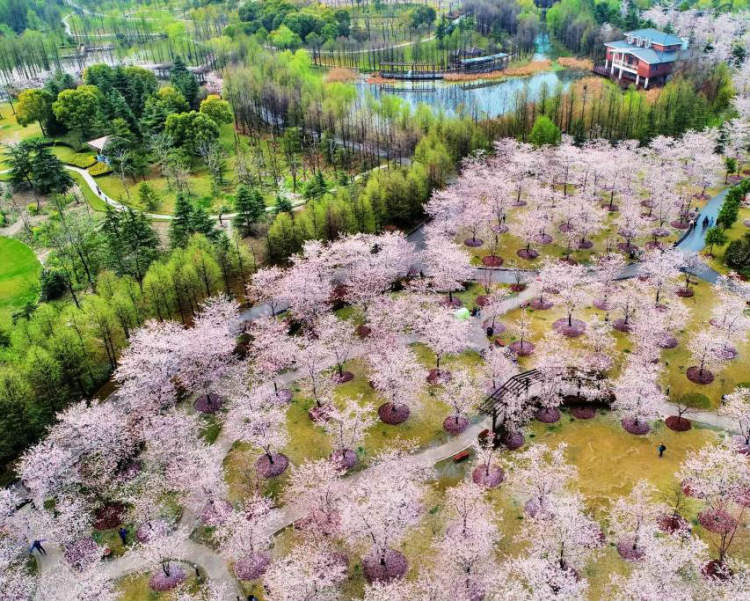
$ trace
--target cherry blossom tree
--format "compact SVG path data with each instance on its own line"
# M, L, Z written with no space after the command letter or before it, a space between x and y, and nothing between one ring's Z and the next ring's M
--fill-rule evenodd
M443 421L443 429L452 434L458 434L464 431L469 425L468 413L484 399L481 389L473 376L466 369L453 373L451 379L443 384L443 389L439 397L441 401L452 408L452 414Z
M187 577L184 565L178 560L184 553L189 533L184 525L170 533L166 533L161 536L156 536L145 542L139 543L130 548L123 557L123 561L137 561L140 565L145 561L147 570L152 572L148 584L153 591L161 592L172 590L184 583Z
M713 381L715 376L714 371L719 368L726 359L722 343L716 340L715 333L707 329L701 329L688 340L688 349L691 355L692 359L696 364L688 368L686 372L687 378L692 382L698 384L709 384Z
M278 297L288 299L289 309L295 318L305 323L312 323L321 314L327 312L330 307L334 290L332 282L333 272L333 266L329 258L328 252L324 244L317 240L306 241L301 254L291 257L292 265L284 272L284 276L277 284Z
M263 582L271 599L282 601L335 601L340 599L339 585L346 579L348 564L342 560L342 556L333 549L330 544L322 544L317 540L304 540L288 553L270 565L263 577Z
M323 339L312 332L309 332L305 335L296 337L297 351L295 352L296 362L304 375L305 380L315 404L309 415L315 421L323 420L329 409L330 378L326 377L323 372L331 366L335 361L330 345L324 343Z
M649 538L657 531L657 519L665 513L666 508L655 500L655 489L646 480L638 480L627 496L618 498L614 503L609 513L611 525L617 539L617 549L620 556L629 561L636 561L643 558L646 551L642 546L644 540Z
M535 365L538 375L534 387L533 397L539 408L535 415L537 420L547 423L557 422L560 418L560 413L558 408L561 403L564 392L564 377L566 373L566 368L573 365L577 360L573 360L574 352L564 341L561 335L555 332L548 332L537 349Z
M463 289L465 281L469 280L473 271L470 266L468 254L449 239L438 236L431 236L426 241L426 247L422 255L423 273L429 278L431 286L435 291L448 292L448 303L452 306L456 306L460 302L453 298L452 293Z
M531 247L543 227L540 223L541 216L536 212L526 211L518 215L517 219L512 225L512 233L525 241L526 246L518 250L516 254L522 259L531 260L535 259L539 256L539 252Z
M516 601L585 601L588 597L588 582L573 569L561 566L554 559L536 556L527 556L505 560L494 573L489 588L490 599L512 599Z
M305 518L297 523L307 531L311 531L318 534L331 535L338 533L341 523L340 503L345 492L341 478L342 470L336 463L322 459L317 460L308 460L297 466L292 467L288 484L284 491L284 499L286 504L304 507L307 511Z
M504 348L493 345L485 354L483 369L484 376L486 384L485 387L486 392L491 393L506 382L512 377L518 373L518 366L510 359L508 350Z
M661 306L662 296L668 286L676 281L680 275L679 268L682 263L682 258L676 250L663 251L659 250L652 250L647 253L640 269L640 273L647 278L649 283L655 289L655 303L657 307Z
M505 477L504 471L497 460L497 456L495 446L495 436L494 433L479 439L474 443L473 448L476 459L476 466L472 471L472 479L474 483L485 488L494 488L500 485L504 481Z
M588 278L587 269L579 265L566 265L565 269L558 272L554 287L558 290L559 296L566 309L567 315L565 319L556 321L552 326L567 337L577 337L584 332L586 325L582 320L573 318L574 311L589 301L585 284Z
M370 380L376 391L387 399L386 403L379 407L378 412L381 420L388 424L395 425L401 423L407 419L411 412L417 408L421 402L420 395L424 387L424 369L418 361L413 351L394 336L385 335L378 338L373 344L369 359L372 370Z
M489 232L490 225L496 216L492 208L486 201L483 195L473 195L464 201L464 206L459 219L459 226L468 231L472 236L464 241L465 245L471 247L480 247L484 242L480 236L485 235Z
M584 340L585 349L584 354L584 363L585 367L600 376L610 370L614 363L614 353L616 349L616 341L611 332L611 328L610 324L594 316L589 322L589 326L586 331L586 336Z
M539 295L530 301L529 305L535 310L545 310L551 308L554 304L548 295L559 294L558 284L565 276L564 274L567 270L567 265L552 256L544 259L537 276L537 280L539 284Z
M625 266L625 260L620 254L607 254L600 257L596 267L598 296L593 302L594 306L603 311L610 311L613 307L612 297L614 296L617 290L617 281L621 274Z
M737 448L742 452L746 454L750 453L750 388L744 387L737 387L733 392L725 396L722 404L719 408L719 413L734 420L740 434L737 440Z
M705 530L711 534L710 542L716 553L716 559L704 566L704 571L711 575L718 573L725 565L728 553L734 540L736 532L743 522L742 517L746 508L750 503L750 467L747 456L738 453L729 445L707 445L689 454L683 463L678 476L687 495L703 500L705 507L698 515L698 521Z
M660 414L659 408L667 401L659 385L659 366L648 362L644 363L631 357L618 378L614 384L615 400L611 407L624 416L621 421L623 428L632 434L645 434L651 430L647 420L657 418Z
M483 325L490 336L497 334L501 334L505 329L504 325L497 319L507 311L508 301L510 294L508 290L504 288L503 289L495 290L488 294L486 301L482 307L482 314L485 318Z
M747 307L746 300L730 289L728 280L722 279L712 288L718 302L714 306L710 322L720 334L721 339L717 352L726 360L734 359L738 353L735 344L745 338L750 327L750 318L744 313Z
M456 318L452 309L433 304L425 306L419 320L415 325L415 329L420 339L426 343L434 353L436 358L435 368L431 370L428 379L432 382L444 381L450 378L450 371L441 368L441 361L445 355L459 353L470 347L469 335L470 329L470 322Z
M601 544L603 536L599 525L585 513L583 497L578 493L567 492L555 496L555 502L548 505L548 511L524 521L524 526L518 537L519 542L528 543L528 556L554 562L562 570L576 570L575 566L581 566L592 557L593 553Z
M253 580L264 574L271 560L268 550L271 543L267 525L273 514L272 503L269 498L256 495L245 500L241 506L230 513L223 522L216 528L216 537L219 542L220 553L229 560L234 562L234 573L241 580Z
M359 342L355 337L350 323L329 313L320 317L315 324L315 332L319 340L335 363L337 373L335 377L338 383L343 383L351 380L354 376L352 372L344 371L344 366L347 360L359 350ZM306 363L303 358L302 363Z
M527 356L534 352L535 345L528 340L532 332L531 325L531 320L526 310L523 310L517 319L510 325L511 331L517 339L508 346L517 356Z
M371 548L362 561L364 574L368 582L401 579L405 574L408 568L406 557L395 548L405 537L409 527L415 525L422 514L423 508L421 501L425 493L424 483L431 477L431 470L419 465L414 458L399 450L391 450L379 455L368 470L367 477L361 478L354 483L344 501L342 511L343 535L350 544L355 545L364 539L370 542Z
M518 455L514 456L513 461L506 461L506 465L509 472L509 482L514 490L519 490L527 499L524 505L524 512L533 517L542 517L550 511L548 506L555 503L555 496L563 491L577 474L576 468L568 463L565 456L567 445L563 442L555 448L540 444L533 445Z
M288 304L288 300L280 296L280 284L285 275L284 270L276 266L267 267L259 269L253 274L251 283L248 287L248 295L254 302L267 304L269 309L268 313L271 318L281 312Z
M363 404L361 394L357 397L348 399L340 407L334 406L328 413L328 418L322 425L332 440L333 452L331 456L332 461L341 468L347 470L355 466L357 461L357 455L356 450L363 445L367 430L374 425L376 420L373 416L373 406L368 403Z
M279 388L278 383L279 376L294 365L298 348L293 339L288 336L288 324L271 317L263 317L253 322L250 330L250 334L252 338L249 355L251 371L262 381L269 379L273 381L274 392L280 405L288 402L292 399L292 391L287 388Z

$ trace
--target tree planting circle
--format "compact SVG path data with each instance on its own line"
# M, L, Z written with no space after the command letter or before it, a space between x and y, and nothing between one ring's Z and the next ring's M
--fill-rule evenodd
M678 346L678 341L676 337L669 333L663 333L658 337L657 344L661 349L670 349L674 348Z
M519 356L528 356L532 354L535 348L534 344L528 341L513 341L508 347L515 352Z
M665 419L665 423L668 428L674 431L679 432L683 432L687 431L691 429L692 425L690 420L680 416L670 416Z
M641 206L648 208L653 208L655 203L650 199L645 199L640 202Z
M529 306L535 310L548 310L555 304L547 298L534 297L529 303Z
M168 575L161 566L157 570L151 577L149 581L150 589L161 592L172 590L184 582L186 578L185 571L182 566L174 562L168 562L167 567Z
M164 536L168 532L169 526L165 519L154 519L154 520L150 520L140 525L136 531L135 537L139 542L144 543L148 542L156 537Z
M195 409L199 412L207 414L212 414L217 412L222 407L224 400L221 396L215 393L209 392L209 393L199 396L196 400L194 404Z
M568 223L563 223L558 226L558 230L563 233L565 233L574 230L573 226Z
M351 449L336 449L331 456L331 460L343 470L348 470L354 467L358 460L356 452Z
M595 299L592 304L596 308L604 311L608 311L612 309L612 306L607 299Z
M512 205L512 206L519 207L526 206L527 204L527 202L526 201L522 199L517 199L519 200L514 201Z
M406 557L401 553L393 549L386 549L384 556L377 552L372 552L365 557L362 562L364 576L369 583L377 582L386 583L403 578L408 570L408 563Z
M468 418L461 416L448 416L443 422L443 429L450 434L455 435L462 433L468 427L469 423Z
M451 381L452 375L450 371L441 369L434 368L431 369L426 377L427 382L431 384L442 384Z
M526 249L528 248L521 248L516 253L520 258L528 260L532 260L536 259L539 255L538 251L532 248Z
M474 248L476 248L482 246L483 242L483 240L478 238L469 238L464 240L464 244L469 247Z
M290 403L292 399L293 393L291 389L279 388L275 393L274 398L275 402L280 405L286 405Z
M537 411L535 415L537 420L543 423L556 423L560 418L560 412L555 406L550 408L542 408Z
M686 376L692 382L696 384L706 385L712 383L714 379L713 373L709 370L705 368L701 369L697 366L692 366L687 369Z
M493 335L498 335L506 331L506 326L499 321L495 320L493 325L493 319L487 319L482 324L485 329L492 327L493 331Z
M248 581L257 579L265 573L270 562L271 558L269 554L264 552L256 552L242 558L235 563L234 568L234 572L237 578L243 581Z
M708 508L698 513L698 522L707 530L714 533L722 535L728 534L735 530L737 526L737 520L725 510L718 508Z
M542 510L542 506L538 498L535 497L528 500L524 505L524 513L532 517L548 517L550 512L546 509Z
M669 223L673 228L681 230L685 230L689 228L689 222L680 220L673 220Z
M480 295L476 297L475 301L476 305L481 307L486 306L489 302L489 297L486 295Z
M575 319L569 320L566 318L561 318L553 323L553 328L558 332L569 338L573 338L582 335L586 328L586 324L581 320Z
M614 204L606 203L601 205L602 207L603 208L610 212L617 212L619 209L618 205Z
M728 361L736 358L738 354L737 349L732 345L726 342L723 342L720 347L716 349L715 354L720 360Z
M226 517L234 510L229 500L224 499L218 500L210 500L202 507L199 517L202 523L207 526L216 526L222 524L226 521Z
M646 249L649 250L657 250L655 249L661 250L663 249L663 245L659 242L657 241L650 241L645 244Z
M124 515L126 507L120 503L111 503L96 510L94 517L93 527L97 530L105 530L114 528L118 526L122 523L122 516Z
M462 303L460 299L456 297L450 298L451 297L446 297L442 300L441 304L446 307L458 308L462 306Z
M672 534L678 531L688 529L688 522L681 515L672 513L674 514L663 514L657 518L657 524L660 530L666 533Z
M587 250L593 248L594 244L592 240L579 240L577 246L579 250Z
M503 258L499 256L495 255L487 255L482 257L481 261L484 266L491 267L500 267L504 262Z
M692 484L688 481L684 480L681 484L682 491L686 496L694 498L703 498L703 494L696 491Z
M588 405L575 405L570 408L570 412L575 418L580 419L591 419L595 417L596 413L595 407Z
M312 408L308 411L308 415L313 422L319 423L327 421L329 418L331 408L330 404L326 404L320 405L315 403Z
M666 237L670 235L670 231L664 228L660 227L653 230L652 235L658 237Z
M626 322L624 318L619 318L613 321L613 328L618 331L625 333L629 333L632 328L630 323Z
M490 228L494 233L499 234L503 234L508 232L509 231L509 227L507 225L503 224L495 224Z
M510 450L515 450L522 447L524 445L525 439L524 435L520 432L507 432L501 436L500 441L504 446Z
M521 292L527 288L525 287L527 287L525 283L515 283L510 285L510 287L511 291L516 292Z
M690 298L694 296L694 292L692 288L683 287L679 287L676 291L677 296L681 297L682 298Z
M361 338L364 338L369 337L372 331L370 327L365 325L359 325L356 329L355 331L357 335Z
M650 430L650 426L646 421L642 420L636 420L635 418L627 417L621 420L621 424L624 430L631 434L638 435L643 435L647 434Z
M472 481L479 486L490 489L498 486L505 480L505 474L502 468L495 466L490 466L488 470L483 464L474 468L472 472Z
M617 244L617 248L622 252L629 253L633 253L637 251L638 247L635 245L628 243L627 243L622 242Z
M617 541L617 550L619 555L624 559L631 561L637 561L643 558L645 552L641 548L634 544L634 538L627 537Z
M546 233L541 233L534 236L534 241L538 244L543 245L547 245L552 243L553 239L551 235Z
M700 570L705 579L727 580L732 574L731 570L724 564L718 560L711 560L704 565Z
M349 371L344 371L340 374L336 371L333 378L336 383L341 384L348 382L354 379L354 374Z
M391 425L397 425L402 423L408 419L410 412L409 407L403 404L395 405L389 402L380 406L378 410L378 415L382 422Z
M732 440L734 447L738 453L746 455L750 454L750 443L747 442L744 436L737 435L732 437Z
M272 453L271 458L266 454L261 455L256 461L256 470L260 475L266 479L276 477L283 473L287 468L289 464L288 458L283 453Z

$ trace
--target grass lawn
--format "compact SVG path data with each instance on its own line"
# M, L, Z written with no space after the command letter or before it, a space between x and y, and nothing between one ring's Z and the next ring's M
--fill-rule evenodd
M741 239L745 234L750 232L750 228L743 224L744 221L750 219L750 208L746 207L741 207L737 219L731 228L725 230L728 240L727 244L720 247L714 246L712 255L707 255L707 248L703 252L704 260L715 270L720 273L725 274L730 271L724 261L724 256L729 243L735 240Z
M57 145L50 148L54 155L64 163L84 169L93 165L96 161L95 155L91 152L78 152L67 146Z
M24 244L17 240L4 237L0 237L0 298L0 314L9 313L21 308L26 304L37 300L39 293L39 277L41 270L41 266L32 249Z
M9 103L0 103L0 144L9 144L16 143L26 138L41 135L41 131L37 122L24 127L18 124L13 114ZM2 159L0 156L0 168L2 165Z
M106 211L106 203L95 194L84 180L82 176L78 173L69 171L68 174L71 176L78 186L86 201L94 211Z
M176 591L159 592L152 590L149 584L150 574L141 574L126 575L118 583L117 587L120 592L120 601L170 601L176 598ZM200 591L201 587L196 578L192 566L182 564L188 577L183 587L191 593L195 594Z

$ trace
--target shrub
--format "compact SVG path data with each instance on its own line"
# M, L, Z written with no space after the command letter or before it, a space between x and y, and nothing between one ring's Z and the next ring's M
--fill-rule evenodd
M62 297L66 289L66 282L64 274L58 270L50 269L44 269L41 274L40 278L41 296L42 301L54 300Z
M29 203L27 206L27 210L30 215L38 215L39 211L36 203Z
M72 165L82 169L86 169L90 167L94 166L97 161L93 155L84 153L77 153L69 157L65 162Z
M105 163L96 161L97 162L88 168L88 172L94 177L96 177L108 174L112 172L111 167Z

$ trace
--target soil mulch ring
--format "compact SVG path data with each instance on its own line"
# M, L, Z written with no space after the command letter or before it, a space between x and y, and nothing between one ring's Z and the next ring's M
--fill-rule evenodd
M515 450L522 447L525 443L525 439L524 435L520 432L513 432L511 433L506 433L500 436L500 443L510 450Z
M610 304L608 300L602 299L595 299L592 303L593 306L599 310L608 311L612 309L612 305Z
M113 503L103 506L96 510L93 523L93 527L97 530L106 530L114 528L118 526L122 523L122 518L126 511L125 505L118 503Z
M548 310L555 304L549 300L545 298L536 297L529 302L529 306L535 310Z
M680 287L675 292L679 297L684 298L690 298L694 296L694 292L692 288Z
M344 371L339 374L338 371L333 375L333 380L338 384L342 384L350 381L354 379L354 374L349 371Z
M507 225L503 224L496 224L490 227L493 232L497 234L501 234L505 233L509 231L509 227Z
M642 420L635 421L635 418L624 418L621 420L621 424L624 430L631 434L638 435L644 435L648 433L651 429L648 423Z
M338 449L332 453L330 457L331 461L338 465L342 470L347 471L354 467L357 463L358 460L356 452L351 449Z
M186 578L186 574L184 568L175 562L169 562L167 569L169 573L165 573L164 569L159 567L157 572L153 574L149 581L149 585L152 590L161 592L170 590L175 588L184 582Z
M571 415L578 419L593 419L596 415L596 408L592 406L588 405L575 405L570 407L570 411Z
M289 464L288 458L283 453L276 453L271 455L271 458L266 454L261 455L256 462L256 470L263 478L268 479L278 476L286 470Z
M625 333L629 333L632 328L630 324L626 322L624 318L617 318L613 323L613 328L618 331Z
M533 343L526 341L514 341L509 345L510 349L514 351L518 356L528 356L532 354L535 347Z
M290 403L292 399L293 393L291 389L280 388L275 391L275 402L280 405L286 405Z
M512 291L518 293L523 291L526 289L527 285L524 283L515 283L510 285L511 292Z
M727 580L732 574L731 570L724 564L718 560L712 560L708 562L701 568L701 572L705 579Z
M452 379L452 375L449 370L445 370L433 368L431 369L426 377L427 382L434 385L437 384L442 384L448 382Z
M410 411L407 405L395 405L389 402L382 405L378 408L378 415L382 422L391 425L397 425L402 423L408 419Z
M469 424L469 420L465 417L461 416L456 417L454 416L448 416L443 422L443 429L450 434L455 435L462 433L467 428Z
M495 319L493 326L493 319L486 319L482 325L486 329L491 327L493 331L491 335L497 335L501 334L506 331L506 326Z
M553 323L553 328L560 333L567 337L572 338L582 335L586 328L586 324L581 320L573 319L569 322L567 318L561 318Z
M666 349L670 349L674 348L678 346L678 341L676 337L668 333L663 333L659 338L657 344L659 348Z
M660 530L666 533L672 534L678 531L687 529L689 525L687 521L682 516L673 514L663 514L657 518L657 523Z
M194 405L196 411L207 414L212 414L217 412L222 406L225 400L219 395L211 392L200 396L196 399Z
M361 338L365 338L369 336L372 332L371 328L365 325L359 325L356 329L355 331L356 335L360 337Z
M504 261L502 257L495 255L487 255L482 257L481 261L484 266L491 267L499 267L503 265Z
M685 221L674 220L670 222L670 224L673 228L681 230L687 230L689 227L689 222Z
M690 420L680 416L670 416L665 419L665 423L667 427L674 431L678 432L682 432L687 431L691 429L692 425Z
M543 423L556 423L560 418L560 412L557 408L554 407L550 408L542 408L537 411L535 415L537 420Z
M686 376L692 382L696 384L706 385L712 383L714 380L714 376L712 372L705 368L702 370L697 366L692 366L687 369Z
M451 298L447 297L441 301L441 304L446 307L459 308L462 306L462 302L459 298L455 297Z
M489 471L482 465L475 467L472 473L472 481L479 486L490 489L499 486L505 479L505 474L502 468L495 466L490 466Z
M266 572L267 568L271 561L270 554L263 552L257 552L242 558L235 563L234 568L234 572L238 579L245 581L255 580L261 576Z
M486 306L489 302L489 297L486 295L480 295L476 297L475 302L476 305L481 307Z
M537 250L531 249L524 248L517 250L516 255L523 259L532 260L538 258L539 254Z
M737 526L737 521L734 517L724 510L720 509L712 509L708 508L698 513L698 522L707 530L714 533L723 535L732 532Z
M408 562L405 556L397 550L392 549L388 549L383 559L376 553L368 554L362 561L364 576L369 583L375 582L386 583L403 578L408 570Z
M593 248L594 244L593 241L587 240L582 240L580 241L579 241L577 246L579 250L587 250Z
M637 561L643 558L645 552L639 547L633 545L633 538L625 538L617 542L617 551L622 558L631 561Z
M481 246L485 242L481 239L477 238L469 238L465 240L464 239L464 244L469 247L473 248L477 248Z
M546 245L551 244L553 240L552 236L546 233L541 233L543 234L538 234L535 238L535 242L538 244L542 245Z

